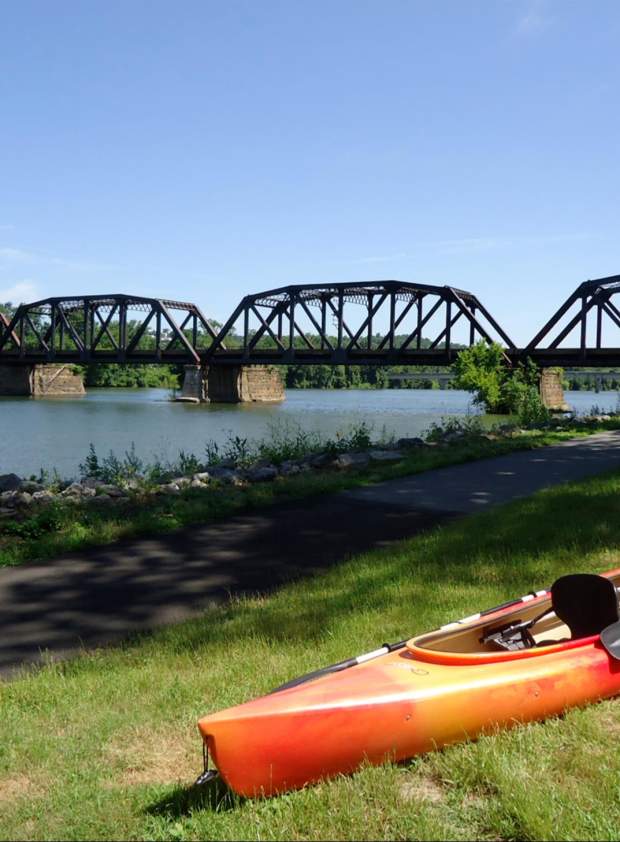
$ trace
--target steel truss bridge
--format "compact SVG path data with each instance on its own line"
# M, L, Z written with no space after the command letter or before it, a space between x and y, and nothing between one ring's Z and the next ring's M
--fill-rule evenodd
M540 366L620 366L620 310L613 299L620 290L620 275L584 282L577 288L524 348L517 348L503 328L474 294L448 286L436 286L391 280L340 284L290 285L245 297L222 327L212 324L195 304L121 294L50 298L19 306L12 317L0 315L0 364L75 363L191 363L203 365L277 364L450 365L461 350L481 339L499 342L512 364L529 357Z

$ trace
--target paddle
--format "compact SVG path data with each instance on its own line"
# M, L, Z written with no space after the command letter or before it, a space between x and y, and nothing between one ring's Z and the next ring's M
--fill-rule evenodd
M606 627L600 634L601 643L609 655L616 660L620 661L620 620L619 620Z
M292 688L302 684L319 678L325 675L341 671L405 647L406 643L409 638L392 644L387 643L378 649L368 653L327 666L294 679L272 690L268 695Z
M377 650L327 666L294 679L275 688L268 695L292 688L326 675L344 670L405 647L408 639L390 644L386 643ZM615 659L620 661L620 620L607 627L601 634L601 642L608 653ZM551 589L533 591L524 596L485 610L480 613L456 622L457 624L481 618L497 611L524 603L547 594ZM523 625L532 625L552 610L550 609ZM617 593L620 593L620 588L616 588Z
M385 643L377 650L327 666L294 679L273 689L268 695L292 688L326 675L344 670L389 653L404 648L408 639L391 644ZM533 591L527 595L501 604L459 621L455 621L454 625L475 620L503 609L527 602L537 597L545 595L548 590Z

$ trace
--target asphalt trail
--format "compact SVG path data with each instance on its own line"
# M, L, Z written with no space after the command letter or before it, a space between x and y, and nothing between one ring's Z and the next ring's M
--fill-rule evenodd
M620 467L620 432L611 432L548 447L440 469L410 477L241 515L211 524L187 528L165 535L139 539L65 555L53 561L0 570L0 673L7 675L24 664L39 664L49 658L66 658L85 648L114 643L131 634L192 617L233 594L265 592L301 576L324 570L352 555L406 538L462 515L527 496L547 486L580 479Z

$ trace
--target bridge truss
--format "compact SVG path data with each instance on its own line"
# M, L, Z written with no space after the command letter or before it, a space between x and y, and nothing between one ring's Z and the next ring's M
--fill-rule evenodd
M520 353L521 357L529 356L541 367L558 366L620 366L620 309L613 299L620 293L620 275L585 281L571 294L525 348Z
M86 363L93 361L122 363L129 362L143 363L201 362L203 352L216 338L216 331L195 304L115 294L111 295L47 299L19 306L11 319L4 316L0 322L0 362L21 364L47 362Z
M20 365L51 362L72 363L189 363L211 365L318 363L356 365L451 365L460 350L482 339L501 343L508 361L515 363L529 357L541 366L620 366L620 308L613 299L620 293L620 275L584 282L574 291L526 347L520 350L474 294L448 286L436 286L388 280L357 283L290 285L244 297L223 327L209 321L195 304L123 294L50 298L19 306L11 317L0 315L0 363Z
M510 339L488 311L473 294L447 286L435 286L387 280L369 283L287 286L245 297L224 326L208 354L219 361L275 363L390 364L447 365L454 361L459 349L472 344L479 339L498 340L510 348L514 347ZM239 347L222 350L222 344L236 326L240 340ZM459 324L466 329L457 337L456 330Z
M0 324L0 361L19 364L43 362L179 362L207 364L283 364L295 362L339 364L379 364L400 363L445 365L452 363L459 349L480 339L498 340L510 348L514 347L508 336L474 295L448 286L435 286L389 281L367 283L288 286L245 297L218 333L196 305L166 300L117 295L52 298L20 306L12 317ZM459 322L465 329L460 342L454 339Z

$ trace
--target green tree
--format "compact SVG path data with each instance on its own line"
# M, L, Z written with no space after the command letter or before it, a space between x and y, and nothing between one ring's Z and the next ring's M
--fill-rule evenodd
M531 360L512 368L504 356L503 348L497 343L489 343L482 341L470 348L462 350L453 366L455 387L474 393L474 402L485 408L487 412L498 414L516 413L527 423L543 420L547 413L541 402L538 391L539 371Z

